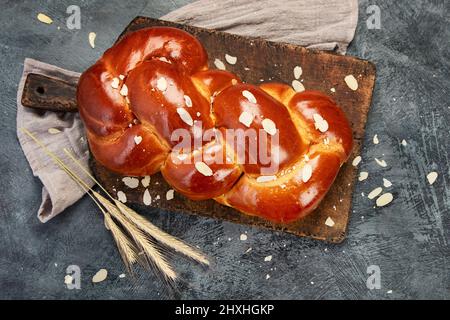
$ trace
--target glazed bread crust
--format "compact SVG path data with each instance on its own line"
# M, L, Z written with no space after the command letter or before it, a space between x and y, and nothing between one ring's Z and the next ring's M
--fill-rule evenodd
M213 199L247 214L255 215L277 222L290 222L303 217L316 208L331 186L344 162L349 158L353 145L352 130L342 109L326 95L317 91L296 92L289 86L279 83L267 83L257 86L242 83L238 76L226 71L208 69L206 52L200 42L193 36L177 28L153 27L136 31L127 35L105 53L95 64L82 74L78 85L77 98L81 117L86 127L90 148L95 159L107 168L124 175L143 176L161 172L168 183L177 191L194 200ZM268 155L270 165L255 156L250 144L250 138L256 141L258 146L271 151ZM180 139L173 138L180 128L190 134L189 148L179 148ZM236 137L247 132L265 133L246 138L241 155L236 150ZM196 139L206 132L212 133L207 140L203 135L200 145ZM236 134L230 141L228 133L231 129ZM273 143L275 135L278 143Z

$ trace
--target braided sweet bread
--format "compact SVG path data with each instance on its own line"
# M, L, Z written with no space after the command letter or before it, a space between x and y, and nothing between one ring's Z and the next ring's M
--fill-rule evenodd
M200 42L190 34L176 28L152 27L130 33L105 52L101 59L81 75L78 87L77 97L80 114L85 125L91 151L96 160L109 169L125 175L143 176L161 172L168 183L176 190L189 198L197 200L213 198L246 214L255 215L277 222L290 222L303 217L315 209L332 184L341 166L348 158L353 144L352 132L345 114L329 97L317 91L296 92L289 86L278 83L267 83L257 86L242 83L239 77L229 72L208 69L206 52ZM270 152L261 156L268 148Z

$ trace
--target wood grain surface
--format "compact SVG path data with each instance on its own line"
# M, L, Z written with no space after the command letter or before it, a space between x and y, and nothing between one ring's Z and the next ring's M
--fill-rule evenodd
M218 59L225 63L227 70L239 75L244 82L255 84L266 82L282 82L291 84L294 79L293 68L300 65L303 71L300 80L306 89L319 90L327 94L341 106L349 119L352 126L355 142L355 147L348 163L344 165L329 192L315 212L303 219L289 224L272 223L259 218L245 215L231 208L219 204L213 200L203 201L192 201L176 193L174 199L166 200L166 194L170 187L159 174L153 175L148 188L153 199L151 206L171 211L194 214L231 221L237 223L258 226L336 243L340 242L344 239L351 210L352 194L355 180L356 170L351 164L351 160L359 154L365 126L371 102L375 76L375 68L372 63L353 57L306 49L299 46L283 43L276 43L256 38L248 38L222 32L178 24L145 17L136 17L120 35L119 39L129 32L152 26L170 26L182 29L196 36L208 51L210 68L215 68L214 61ZM90 165L96 176L109 192L115 195L120 191L125 192L128 202L143 205L142 201L145 188L140 184L138 188L130 189L122 181L123 176L113 173L91 159ZM30 81L26 85L24 101L31 101L26 105L32 107L35 98L42 99L42 94L37 96L31 85L36 82ZM348 75L352 75L357 79L358 89L354 91L347 86L343 78ZM66 105L71 105L74 97L70 92L61 88L61 94L65 97ZM226 63L225 53L237 57L237 63L233 65ZM336 223L332 228L324 224L329 216ZM41 78L46 84L52 82Z

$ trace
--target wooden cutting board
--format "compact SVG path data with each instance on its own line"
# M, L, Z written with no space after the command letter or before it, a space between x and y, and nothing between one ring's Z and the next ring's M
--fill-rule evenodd
M153 175L148 188L153 200L151 206L174 212L193 214L249 225L284 231L300 236L305 236L330 242L339 243L344 239L351 210L352 193L356 176L356 168L351 165L351 160L359 154L364 134L364 129L371 101L375 78L375 68L372 63L353 57L308 49L292 44L272 42L257 38L251 38L144 17L136 17L126 28L119 38L130 32L146 27L159 26L177 27L190 33L199 39L208 52L210 68L215 68L214 62L217 58L226 65L226 69L239 75L244 82L255 84L271 81L291 84L294 79L294 66L301 66L303 71L300 80L306 89L320 90L331 97L342 107L350 121L353 130L355 145L353 153L348 163L344 165L329 192L314 213L301 220L287 224L272 223L259 218L245 215L231 208L221 205L213 200L201 201L192 201L177 193L172 200L166 200L167 191L171 189L160 174ZM22 101L25 106L58 111L76 111L75 88L61 81L39 75L30 74L26 82ZM91 159L90 165L95 175L107 190L115 195L122 190L126 195L128 203L140 204L139 212L145 212L145 207L142 201L145 188L140 184L138 188L130 189L122 181L123 176L113 173ZM348 75L352 75L357 79L358 89L354 91L347 86L344 79ZM233 65L226 63L225 54L237 57L237 63ZM329 217L336 223L332 228L324 223Z

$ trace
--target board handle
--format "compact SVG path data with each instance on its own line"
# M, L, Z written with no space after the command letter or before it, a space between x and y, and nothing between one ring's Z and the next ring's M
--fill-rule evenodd
M78 112L76 97L76 86L61 80L34 73L31 73L27 75L24 87L21 100L23 106L44 111L51 111L74 112Z

